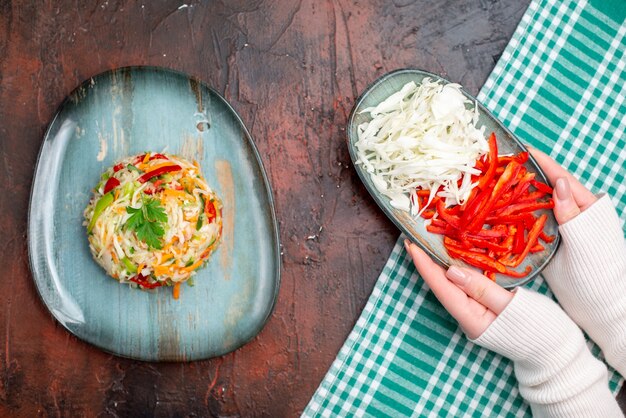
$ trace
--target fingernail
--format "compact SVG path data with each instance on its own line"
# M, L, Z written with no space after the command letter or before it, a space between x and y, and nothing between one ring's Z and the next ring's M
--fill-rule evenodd
M571 189L568 180L563 177L557 179L555 186L556 196L558 200L564 201L568 200L572 197L571 193Z
M404 242L405 250L406 248L407 252L410 250L410 241L407 239L405 239Z
M446 275L451 281L460 286L467 284L469 277L463 270L455 266L452 266L447 270Z

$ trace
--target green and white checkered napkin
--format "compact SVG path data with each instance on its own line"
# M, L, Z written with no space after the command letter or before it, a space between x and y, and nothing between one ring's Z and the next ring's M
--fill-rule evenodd
M610 193L624 223L626 202L626 102L626 41L626 2L622 0L533 0L501 58L477 97L523 141L549 153L595 191ZM416 273L405 252L400 236L357 323L303 414L307 417L364 416L530 416L530 408L520 396L510 360L470 343ZM618 374L611 371L609 385L616 393L623 382ZM550 294L542 278L527 286L542 293ZM595 355L600 351L590 344Z

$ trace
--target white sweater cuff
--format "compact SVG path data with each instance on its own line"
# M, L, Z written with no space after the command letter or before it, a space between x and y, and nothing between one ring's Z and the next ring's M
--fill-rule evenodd
M608 376L606 366L592 355L586 345L582 332L560 308L548 298L520 287L511 302L484 333L474 341L480 345L513 360L515 373L520 385L520 393L530 403L534 416L602 416L606 417L623 416L608 387Z
M546 267L543 274L559 302L568 314L601 348L608 363L618 370L622 375L626 375L626 246L623 233L618 216L608 195L604 195L589 208L559 228L563 241L553 261Z

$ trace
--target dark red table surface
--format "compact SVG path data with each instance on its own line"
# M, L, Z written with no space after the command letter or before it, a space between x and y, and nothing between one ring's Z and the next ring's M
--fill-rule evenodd
M345 143L345 122L357 95L381 74L397 68L416 67L432 71L462 84L475 95L492 69L526 9L529 0L494 0L294 1L121 1L0 1L0 267L0 416L221 416L298 417L313 394L361 312L399 233L373 203L353 170ZM29 268L26 240L27 209L35 163L44 133L61 101L83 80L108 69L131 65L154 65L172 68L200 78L224 95L242 117L256 141L273 188L283 250L281 289L274 313L262 332L252 342L224 357L191 363L145 363L109 355L75 338L54 321L38 297Z

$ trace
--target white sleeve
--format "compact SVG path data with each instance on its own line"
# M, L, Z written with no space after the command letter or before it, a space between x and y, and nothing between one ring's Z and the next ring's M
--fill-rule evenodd
M622 376L626 376L626 244L618 216L608 194L604 196L576 217L559 227L563 241L554 259L545 269L543 274L562 307L575 322L600 346L608 363L616 369Z
M520 287L512 300L483 334L473 341L486 348L494 351L514 361L514 371L519 383L520 393L529 402L534 417L623 417L622 413L608 386L608 374L606 366L592 355L587 346L582 332L560 307L547 297Z

